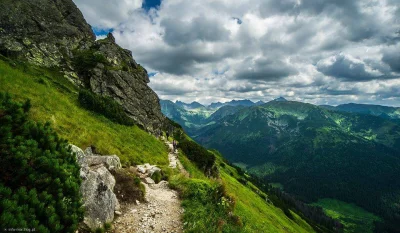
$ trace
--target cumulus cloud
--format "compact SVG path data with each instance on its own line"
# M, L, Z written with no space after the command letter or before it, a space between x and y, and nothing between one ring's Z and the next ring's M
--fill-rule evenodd
M278 59L265 58L253 59L250 58L243 61L237 72L235 76L237 79L260 80L265 81L274 80L278 80L282 78L297 74L298 73L296 69L286 62L282 61Z
M383 55L382 60L385 64L389 65L393 72L395 72L400 73L400 44L397 45L399 46L392 46L388 48L387 48L383 51Z
M112 29L117 42L122 46L131 50L135 59L149 71L158 73L151 79L150 86L163 98L176 100L208 102L242 98L267 101L278 96L289 96L294 100L325 104L336 104L350 101L354 102L383 103L400 105L399 88L400 60L400 22L399 17L400 7L397 0L325 0L284 0L280 1L270 0L162 0L160 6L155 9L147 10L142 9L142 0L107 1L81 0L74 0L92 26L102 29Z
M362 60L356 59L350 56L346 56L342 54L341 54L322 60L318 62L317 67L318 71L328 76L330 76L345 80L346 81L364 81L368 80L375 79L383 75L378 71L373 69L365 64Z
M160 26L165 28L164 41L168 44L172 46L178 46L184 44L190 43L194 43L198 41L209 41L213 42L225 40L229 38L230 32L226 29L220 24L203 16L195 18L189 22L182 21L169 18L163 19L160 24Z
M135 11L140 10L142 6L143 0L116 0L112 1L106 0L74 0L74 1L82 12L85 18L93 27L100 28L107 28L105 29L113 28L117 26L122 23L125 23Z

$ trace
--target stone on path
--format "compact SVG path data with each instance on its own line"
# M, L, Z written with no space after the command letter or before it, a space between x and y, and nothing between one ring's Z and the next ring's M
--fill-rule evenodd
M145 183L150 184L155 184L155 182L152 178L148 177L145 178Z

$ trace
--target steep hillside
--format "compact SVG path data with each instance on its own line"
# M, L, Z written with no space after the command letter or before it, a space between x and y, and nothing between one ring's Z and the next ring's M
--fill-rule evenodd
M70 141L70 142L83 148L94 145L100 154L115 154L120 156L122 162L127 165L141 163L146 161L157 164L167 164L168 162L164 155L166 150L163 144L142 130L137 126L128 127L115 123L104 117L86 110L79 105L78 100L78 88L56 72L51 71L37 67L12 62L13 66L11 66L6 62L0 60L0 92L7 92L11 94L18 100L23 100L30 99L33 106L30 115L33 120L44 122L49 121L57 133Z
M95 36L90 27L83 18L82 14L71 0L64 1L44 0L27 1L19 0L14 1L6 0L0 2L0 8L4 10L0 12L0 54L15 59L26 61L32 64L58 70L68 79L76 85L90 90L98 94L109 97L120 103L131 118L141 127L151 132L155 132L161 128L165 119L161 112L158 97L152 89L147 86L149 79L146 70L134 61L130 51L122 48L116 44L112 34L108 35L106 39L95 41Z
M229 115L232 115L237 112L243 108L245 107L240 105L238 106L233 106L227 105L220 108L210 116L207 120L210 122L214 122L218 121L223 118Z
M262 177L267 181L280 183L286 191L297 194L304 200L311 202L324 197L336 198L345 201L354 203L366 209L382 216L387 220L395 221L396 216L400 211L397 207L400 190L400 181L396 178L400 173L400 126L390 121L372 115L343 113L327 110L314 105L295 102L283 102L273 101L261 106L245 108L232 115L226 117L215 124L205 127L194 139L210 148L214 148L221 151L227 159L246 167L246 169Z

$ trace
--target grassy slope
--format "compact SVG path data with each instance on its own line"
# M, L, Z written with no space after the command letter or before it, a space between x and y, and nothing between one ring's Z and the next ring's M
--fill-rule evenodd
M237 181L240 176L234 168L226 164L219 167L221 179L226 188L227 194L233 197L236 201L236 205L233 213L239 217L243 223L243 227L238 231L243 232L315 232L310 225L309 225L297 215L293 212L294 220L289 219L282 210L268 203L255 192L259 191L252 183L248 182L246 186ZM208 225L212 220L212 218L218 217L218 214L198 206L196 203L184 203L185 213L184 219L187 223L186 228L189 232L196 232L196 230L202 230L203 233L205 228L191 228L194 221L198 225ZM197 182L204 182L212 185L217 181L208 179L184 156L180 156L179 159L188 172L190 173L191 179ZM223 229L223 232L237 232L238 228L230 228L228 227ZM222 164L222 158L218 154L216 164ZM188 179L181 177L177 179ZM210 230L206 232L212 232L212 228ZM193 214L194 211L198 214Z
M333 199L320 199L315 205L323 207L327 215L335 219L339 219L344 226L345 232L354 233L361 232L368 233L372 233L374 228L373 221L380 221L381 219L377 216L353 204L348 203Z
M77 100L78 96L76 87L58 73L33 67L24 67L22 64L15 67L10 66L7 62L0 60L0 92L8 92L17 99L24 100L28 98L31 99L32 106L31 115L32 119L41 122L49 121L57 132L61 136L69 140L69 142L83 148L93 144L101 154L115 154L119 156L124 165L147 162L154 164L167 165L168 161L165 155L167 150L164 145L154 137L143 131L136 126L132 127L123 126L112 122L104 117L92 113L80 107Z
M314 232L314 230L302 219L293 212L294 220L289 219L283 212L282 210L268 203L255 192L257 190L260 192L252 183L248 182L246 186L236 180L239 176L236 170L228 165L223 168L220 167L221 176L227 188L229 194L235 198L237 202L235 212L242 219L244 226L243 232ZM222 162L220 158L218 159Z

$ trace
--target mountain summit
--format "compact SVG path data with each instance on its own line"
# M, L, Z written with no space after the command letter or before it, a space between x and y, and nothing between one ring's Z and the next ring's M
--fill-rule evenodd
M280 97L273 100L274 101L278 101L280 102L289 101L283 97Z

